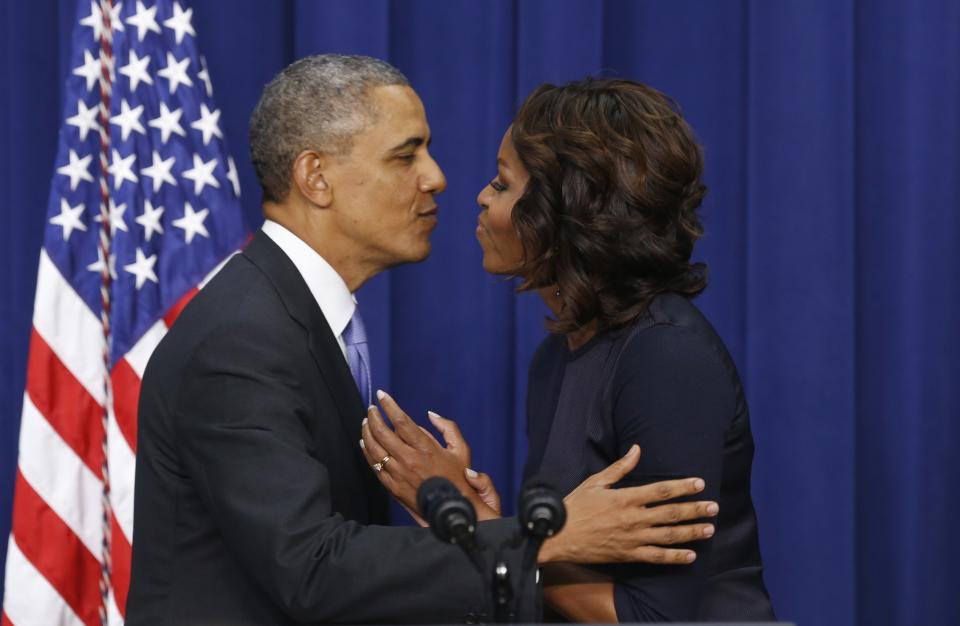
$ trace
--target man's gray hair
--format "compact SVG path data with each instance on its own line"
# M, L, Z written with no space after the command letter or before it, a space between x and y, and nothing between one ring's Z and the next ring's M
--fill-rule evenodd
M279 202L285 199L290 189L293 162L303 150L313 150L339 156L349 153L354 135L377 119L378 113L367 95L372 88L390 85L409 85L408 79L389 63L371 57L325 54L303 58L286 67L266 86L251 116L249 134L251 158L263 191L264 200Z

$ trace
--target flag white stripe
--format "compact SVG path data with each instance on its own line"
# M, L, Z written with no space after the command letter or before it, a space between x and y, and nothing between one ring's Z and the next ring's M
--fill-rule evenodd
M123 626L124 620L118 608L116 598L112 590L111 589L107 605L107 624L110 626Z
M45 251L41 249L33 321L34 327L51 349L101 407L104 403L104 370L101 356L103 345L103 331L99 320L65 279Z
M167 327L165 322L161 319L151 326L124 357L138 377L142 379L148 361L153 351L167 332Z
M112 406L108 413L108 461L110 469L111 487L111 504L116 518L121 529L129 542L133 539L133 503L135 476L135 456L119 428Z
M82 621L44 577L28 560L22 553L11 534L8 543L5 571L5 579L8 585L13 582L19 592L5 594L3 609L10 621L16 626L52 625L65 626L84 626Z
M44 456L33 454L20 454L19 468L24 478L44 501L83 543L99 561L103 532L99 507L90 505L100 501L102 490L102 482L83 462L70 446L58 434L30 400L28 394L24 394L20 439L20 450L44 450Z

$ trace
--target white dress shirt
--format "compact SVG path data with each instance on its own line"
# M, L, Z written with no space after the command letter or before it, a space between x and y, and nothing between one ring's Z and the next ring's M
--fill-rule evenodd
M356 300L342 278L325 259L302 240L283 226L270 220L265 220L262 230L288 256L302 276L336 338L346 359L346 349L342 334L352 317L356 308Z

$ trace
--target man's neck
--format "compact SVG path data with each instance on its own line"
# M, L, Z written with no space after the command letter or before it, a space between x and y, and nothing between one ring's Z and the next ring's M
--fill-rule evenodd
M316 216L309 210L285 204L265 202L263 208L265 218L279 224L303 241L326 261L341 277L351 292L355 292L371 278L385 269L366 261L349 240L331 233L329 228L322 216Z

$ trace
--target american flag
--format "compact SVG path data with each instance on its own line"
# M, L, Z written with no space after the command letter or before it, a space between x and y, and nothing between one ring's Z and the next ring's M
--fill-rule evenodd
M80 1L72 41L71 66L40 259L22 417L12 525L6 560L2 624L33 625L122 623L130 576L137 405L141 378L149 356L185 303L248 237L240 212L238 174L225 146L206 63L197 48L191 10L182 0Z

